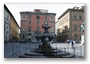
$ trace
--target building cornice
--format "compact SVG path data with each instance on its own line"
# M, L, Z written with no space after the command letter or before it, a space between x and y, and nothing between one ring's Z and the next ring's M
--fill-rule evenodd
M66 13L71 12L78 12L76 11L80 12L84 12L84 9L67 9L59 18L58 16L58 20L63 17Z
M14 20L18 27L20 28L14 17L5 4L4 3L4 8L7 10L10 15Z
M36 12L20 12L20 14L30 14L41 15L56 15L56 13L48 13Z

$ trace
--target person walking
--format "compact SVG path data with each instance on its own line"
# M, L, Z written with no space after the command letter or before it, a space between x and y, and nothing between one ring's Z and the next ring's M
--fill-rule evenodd
M67 41L68 45L70 42L68 39Z
M74 47L74 43L72 39L72 44L71 42L72 45L72 49Z

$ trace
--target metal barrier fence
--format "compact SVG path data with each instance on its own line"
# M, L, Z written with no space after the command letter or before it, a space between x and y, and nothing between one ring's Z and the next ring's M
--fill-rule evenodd
M75 57L79 56L79 57L84 57L83 54L85 52L82 50L82 46L74 47L73 48L72 47L60 48L59 49L56 47L56 49L57 51L63 51L66 54L66 53L69 53L70 55L73 55ZM38 45L34 44L33 47L29 45L29 46L25 47L24 46L20 46L20 45L13 46L13 48L12 48L12 57L15 57L18 56L20 53L24 52L24 53L27 53L28 50L33 51L38 48ZM70 56L69 55L66 55L64 57ZM57 56L59 53L56 53ZM48 50L48 49L47 49ZM38 55L38 54L37 54ZM38 57L38 56L37 57Z
M25 47L17 46L13 46L12 51L12 57L15 57L19 54L23 52L27 53L27 50L29 50L29 47Z

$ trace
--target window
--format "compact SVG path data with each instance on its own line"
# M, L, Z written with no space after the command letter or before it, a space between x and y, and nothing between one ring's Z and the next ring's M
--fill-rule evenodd
M74 27L74 31L77 31L77 25L75 23Z
M22 39L26 38L25 37L25 35L22 35Z
M8 25L7 28L8 30Z
M59 21L59 25L61 25L61 21Z
M76 18L78 17L74 16L74 20L78 19Z
M52 21L54 21L54 16L52 14L50 17L51 22Z
M31 33L27 34L30 35L31 35Z
M7 15L7 19L9 22L9 15Z
M81 32L84 32L84 24L82 24L80 28L81 28Z
M25 15L23 14L22 18L25 19Z
M6 42L7 40L7 34L6 36Z
M62 23L62 19L60 22L60 26Z
M54 32L54 29L52 28L50 28L50 32Z
M60 33L60 29L57 29L57 34L59 34Z
M23 26L22 31L26 31L26 28L24 27Z
M80 31L82 31L82 28L80 24Z
M82 16L79 16L79 19L82 20Z
M36 19L40 19L40 16L37 16Z
M64 23L65 21L65 16L63 19Z
M65 23L67 21L65 16Z
M78 39L78 35L76 33L74 36L74 40L77 40Z
M6 31L6 34L8 34L8 31Z
M38 32L40 27L39 26L36 27L37 29Z
M51 16L51 19L53 19L53 16Z
M31 19L31 15L29 15L29 19Z
M63 27L65 28L65 31L68 31L68 26Z
M39 21L37 21L37 25L39 25Z
M66 21L68 21L68 14L66 17Z
M49 19L48 18L48 16L45 16L45 20Z
M62 20L62 25L64 22L62 18Z
M29 33L31 30L31 26L29 26L28 29Z
M29 19L29 24L31 24L31 21Z
M81 41L81 35L79 36L80 38Z

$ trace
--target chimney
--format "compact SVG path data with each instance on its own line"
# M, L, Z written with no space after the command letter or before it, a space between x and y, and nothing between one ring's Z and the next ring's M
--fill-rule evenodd
M48 10L40 9L34 9L34 12L37 12L48 13Z
M40 12L40 9L34 9L34 12Z

